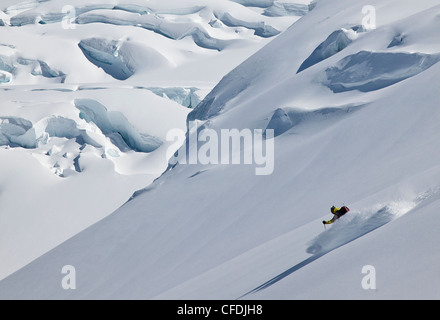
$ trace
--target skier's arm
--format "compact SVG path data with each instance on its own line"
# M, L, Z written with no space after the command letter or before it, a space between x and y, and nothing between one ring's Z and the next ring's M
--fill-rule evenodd
M325 221L323 221L323 224L331 224L335 221L335 217L337 216L334 216L331 220Z

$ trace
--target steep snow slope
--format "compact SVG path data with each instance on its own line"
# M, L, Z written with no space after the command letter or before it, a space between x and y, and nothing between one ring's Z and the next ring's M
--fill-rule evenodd
M271 139L268 131L266 144L274 143L273 173L266 175L256 175L256 168L263 163L239 164L182 164L184 159L196 151L193 146L179 151L177 164L117 211L0 282L0 298L138 298L163 299L178 298L229 299L352 298L421 298L438 299L439 276L438 227L435 217L439 204L440 152L436 146L440 137L438 95L440 63L432 63L427 67L416 58L409 74L391 59L386 68L376 68L383 56L408 54L435 60L440 50L435 34L439 24L440 6L434 1L339 1L318 1L313 10L265 47L227 75L189 115L189 120L201 119L199 130L189 130L188 141L207 128L211 137L220 136L223 129L275 129L275 138ZM360 33L346 46L298 73L300 66L335 30L348 29L363 23L363 5L373 5L379 17L376 28ZM364 90L330 90L328 70L338 74L347 83L374 75L375 85ZM329 218L328 207L344 203L352 209L347 215L324 231L321 220ZM76 290L64 290L61 285L64 275L60 272L64 265L74 266L76 271ZM377 291L362 288L364 266L374 266L377 277ZM371 52L373 66L352 58L361 52ZM244 157L257 154L248 145L235 152ZM353 63L352 78L344 67L347 57ZM406 35L400 45L391 45L398 35Z
M1 1L0 8L0 259L0 279L6 276L75 234L109 214L126 202L135 191L148 185L167 168L169 152L173 153L179 146L165 140L170 129L184 130L186 116L225 74L307 12L308 6L304 3L298 11L273 9L279 14L264 15L264 11L226 0L207 1L193 0L177 1L66 1L31 1ZM225 25L221 20L226 11L231 15L236 26Z

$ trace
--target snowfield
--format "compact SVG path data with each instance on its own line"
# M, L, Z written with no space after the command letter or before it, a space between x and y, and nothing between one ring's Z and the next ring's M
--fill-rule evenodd
M291 13L268 16L236 3L224 0L208 3L200 0L174 1L74 1L32 1L3 1L0 10L0 147L1 154L0 213L0 279L5 277L72 236L111 213L127 201L136 190L142 189L163 173L168 165L167 154L176 151L178 146L166 139L168 131L174 129L186 131L186 116L225 74L302 16L308 7L304 3L302 14ZM228 27L215 17L228 11L249 26ZM279 30L263 37L255 34L255 27Z
M241 0L183 1L113 1L77 2L73 7L63 0L4 5L1 15L0 88L0 257L1 263L0 299L420 299L440 299L439 209L440 205L440 107L440 42L437 35L440 25L440 6L437 1L360 0L274 1ZM273 151L273 157L266 157L274 169L265 175L256 174L262 160L255 157L261 131L265 153ZM328 208L345 204L352 210L325 229L321 221L332 218ZM181 144L169 139L170 129L187 133ZM239 132L242 139L223 139L224 132ZM187 162L194 155L211 161ZM66 277L76 285L66 289ZM62 272L67 265L71 273Z

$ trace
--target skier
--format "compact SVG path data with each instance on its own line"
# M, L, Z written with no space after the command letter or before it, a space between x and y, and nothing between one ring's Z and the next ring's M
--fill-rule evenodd
M341 217L342 216L349 211L349 208L345 206L343 206L340 208L338 208L334 206L332 206L331 209L331 213L335 215L333 217L331 220L326 221L322 221L323 224L331 224Z

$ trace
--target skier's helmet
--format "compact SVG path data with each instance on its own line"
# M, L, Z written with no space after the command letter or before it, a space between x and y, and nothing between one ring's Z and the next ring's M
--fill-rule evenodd
M331 213L334 213L335 211L335 206L332 206L331 209Z

